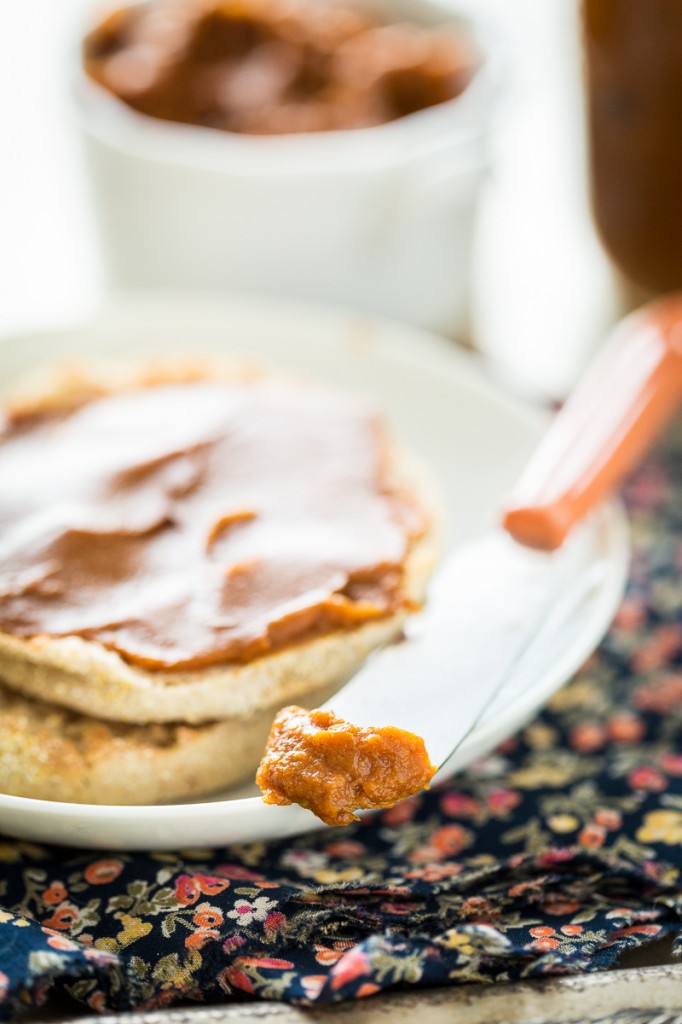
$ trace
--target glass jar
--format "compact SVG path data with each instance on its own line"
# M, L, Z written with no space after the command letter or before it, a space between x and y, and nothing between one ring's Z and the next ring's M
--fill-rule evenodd
M590 174L594 218L604 246L618 268L633 283L657 293L682 288L682 0L582 0L586 77Z

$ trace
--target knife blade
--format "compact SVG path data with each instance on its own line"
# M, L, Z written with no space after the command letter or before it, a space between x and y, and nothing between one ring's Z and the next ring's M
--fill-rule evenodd
M448 556L433 580L424 609L409 619L401 640L373 655L355 677L324 706L355 724L370 726L386 722L422 736L432 763L442 766L476 725L486 709L552 630L558 630L603 579L607 566L589 561L589 532L576 535L564 548L553 554L526 551L500 530L464 545Z

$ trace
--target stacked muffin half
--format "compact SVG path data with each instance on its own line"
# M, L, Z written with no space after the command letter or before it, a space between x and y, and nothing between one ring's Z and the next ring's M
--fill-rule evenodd
M276 710L292 700L315 707L356 670L368 653L398 634L406 615L421 601L436 554L435 516L428 486L369 405L355 397L235 367L173 365L67 373L8 404L0 436L0 791L17 795L75 802L138 804L201 797L253 776Z

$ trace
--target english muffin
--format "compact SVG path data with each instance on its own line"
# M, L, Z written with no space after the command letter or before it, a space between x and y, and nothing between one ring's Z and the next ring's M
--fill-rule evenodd
M0 792L22 797L78 803L146 805L210 795L253 777L277 708L265 708L245 718L236 717L196 726L179 723L161 723L139 726L102 720L19 694L0 684ZM319 690L308 694L308 702L316 703L326 700L329 691Z
M16 694L12 721L30 722L30 701L46 701L57 733L60 707L76 712L81 736L99 736L102 766L123 735L107 723L129 723L131 750L141 751L147 726L156 764L177 765L177 786L170 767L146 787L154 800L206 793L255 768L273 715L281 705L338 687L355 672L367 654L399 633L407 614L422 600L437 551L436 505L422 472L396 445L373 407L356 397L257 372L202 364L71 374L9 402L0 434L0 679ZM204 757L208 768L215 753L227 761L211 781L182 767ZM139 803L133 772L129 783L89 787ZM96 799L62 777L62 799ZM152 728L164 722L174 738L159 746ZM0 773L0 787L16 786Z

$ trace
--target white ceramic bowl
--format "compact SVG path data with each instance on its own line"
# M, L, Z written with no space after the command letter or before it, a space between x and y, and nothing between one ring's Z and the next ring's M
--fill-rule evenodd
M75 89L77 117L84 136L109 275L116 287L185 286L238 289L332 301L387 315L457 337L466 332L470 256L476 208L485 170L486 133L490 119L495 77L487 58L469 86L458 98L375 128L277 137L254 137L161 121L138 114L94 84L80 70ZM458 22L452 11L435 0L363 0L389 20L405 19L434 27Z

